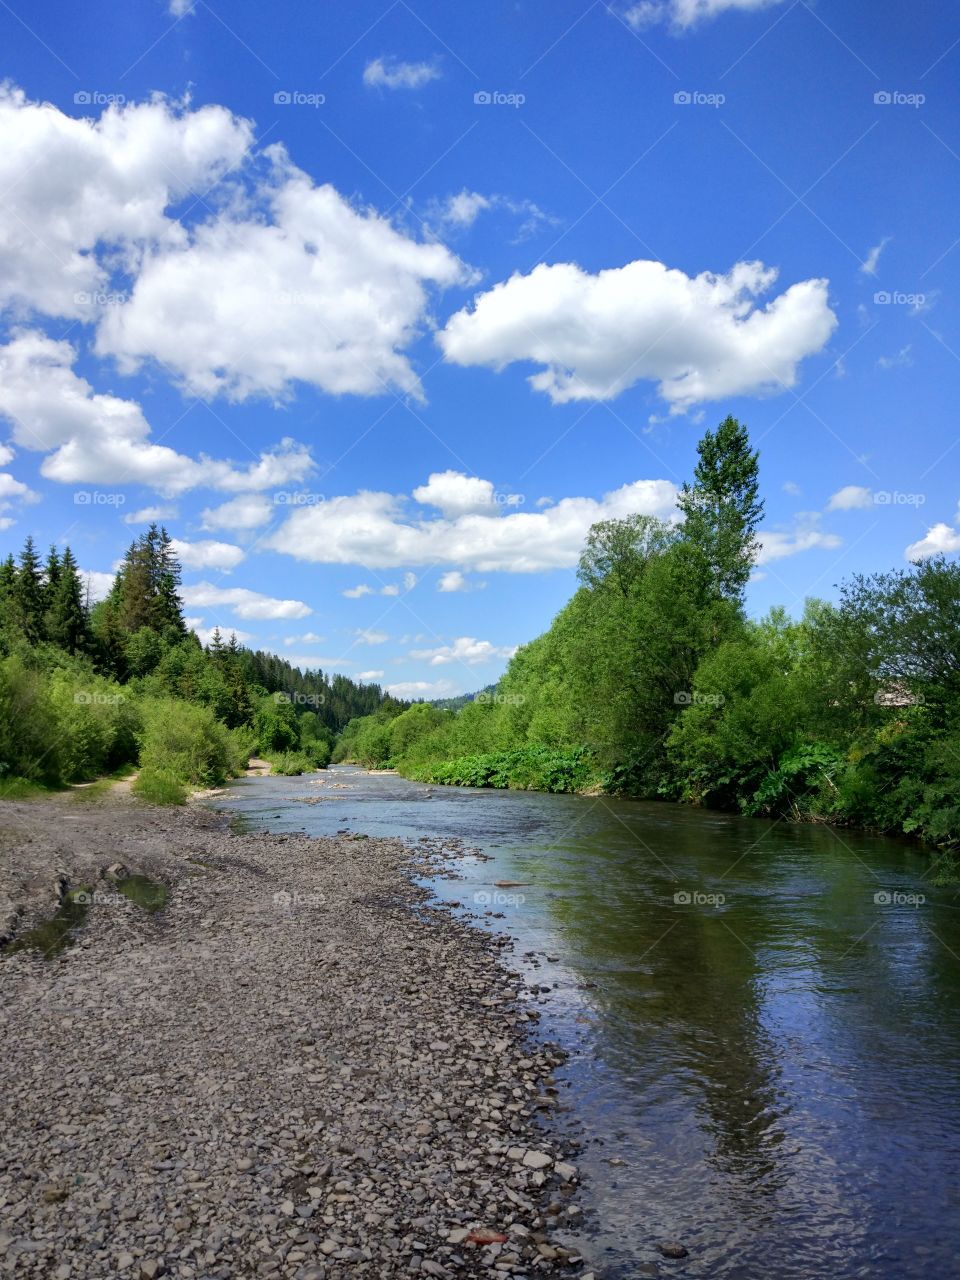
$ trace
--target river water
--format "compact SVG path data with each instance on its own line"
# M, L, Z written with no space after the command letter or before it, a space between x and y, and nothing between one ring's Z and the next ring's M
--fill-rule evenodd
M457 861L458 877L430 883L437 896L479 913L479 926L509 932L527 979L551 989L538 997L544 1036L561 1041L572 1055L560 1075L564 1108L586 1146L578 1162L587 1182L588 1258L606 1279L658 1274L745 1280L850 1280L863 1277L936 1280L960 1274L960 894L929 883L927 857L907 844L842 831L744 819L668 805L532 793L425 787L397 777L337 766L317 776L241 780L213 803L243 815L248 827L324 835L345 828L374 835L458 837L493 858ZM682 1262L664 1261L657 1248L664 1240L679 1240L690 1252ZM523 883L498 890L497 879ZM539 968L522 958L536 951Z

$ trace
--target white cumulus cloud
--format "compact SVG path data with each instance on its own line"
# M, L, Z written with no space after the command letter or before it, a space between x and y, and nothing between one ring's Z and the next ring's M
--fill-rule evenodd
M251 530L269 522L275 511L274 505L268 498L258 494L243 494L222 504L218 507L205 509L202 514L203 528L207 530L225 529L236 530Z
M152 505L127 514L123 518L123 522L127 524L142 524L158 523L175 518L178 514L177 508L172 505Z
M869 488L855 485L846 485L832 495L829 500L827 506L828 511L870 508L874 505L872 493Z
M589 527L597 521L641 513L667 519L675 514L677 488L667 480L638 480L599 498L568 497L539 513L515 512L496 514L469 512L450 518L408 513L406 501L399 495L367 491L328 499L324 504L295 511L264 543L267 547L313 563L359 564L371 569L443 564L476 571L533 572L576 566ZM449 499L456 486L443 485L444 496ZM419 492L439 494L427 484ZM461 497L469 491L461 486L458 491Z
M706 272L694 277L655 261L641 260L590 275L574 263L540 264L527 275L518 274L477 296L472 306L456 313L437 336L446 359L459 365L486 365L498 370L519 359L545 367L529 379L532 387L549 395L553 403L612 399L640 380L656 380L660 394L677 412L716 398L781 390L795 385L799 361L823 349L838 321L828 305L827 280L813 279L796 283L761 308L757 300L775 284L777 271L758 262L739 262L725 276Z
M172 547L174 553L186 569L215 569L228 572L237 566L245 557L245 551L237 545L211 540L203 540L191 542L173 538Z
M457 570L452 570L442 574L438 580L437 591L444 593L452 593L465 591L469 588L463 573Z
M19 329L0 350L0 415L10 420L14 441L24 449L47 453L40 468L44 477L63 483L143 484L171 496L201 485L235 492L270 487L301 477L314 466L307 450L290 439L245 467L203 456L194 459L150 441L151 428L139 403L98 392L72 369L77 354L69 342L54 340L35 329Z
M470 665L476 665L496 660L510 659L517 650L517 646L494 646L491 642L470 637L458 637L449 645L426 649L411 651L410 658L427 661L431 666L447 665L455 662Z
M906 559L912 561L924 559L940 554L950 554L960 551L960 531L953 528L944 522L939 522L932 526L923 538L907 547L904 554Z
M302 601L291 599L277 599L246 588L223 588L207 582L184 586L181 590L181 596L188 607L202 609L221 606L231 609L237 616L250 620L281 619L298 619L311 615L312 609Z

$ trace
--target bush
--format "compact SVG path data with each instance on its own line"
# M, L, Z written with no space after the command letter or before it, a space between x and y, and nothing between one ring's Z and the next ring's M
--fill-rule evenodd
M140 767L150 777L158 772L168 774L180 783L203 787L217 786L225 781L237 759L237 748L226 726L219 721L209 707L172 700L148 702L145 706L143 729L140 736Z
M180 805L185 803L187 798L187 788L171 771L160 768L148 767L141 770L133 785L133 790L149 803L160 805Z
M267 754L263 758L269 761L272 773L282 776L298 776L306 772L313 772L317 767L313 760L303 752L280 752Z

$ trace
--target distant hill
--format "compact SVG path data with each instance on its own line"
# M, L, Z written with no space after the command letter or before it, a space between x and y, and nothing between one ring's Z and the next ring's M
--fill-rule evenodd
M495 683L487 686L480 690L454 697L432 700L429 705L442 709L447 709L457 711L467 704L476 700L480 694L492 695L497 687Z

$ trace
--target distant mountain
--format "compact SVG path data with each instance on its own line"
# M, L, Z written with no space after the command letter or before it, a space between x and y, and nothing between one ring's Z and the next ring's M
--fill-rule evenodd
M476 700L481 694L492 695L497 688L496 684L491 684L477 691L453 697L432 700L429 704L440 709L459 710L467 704Z

